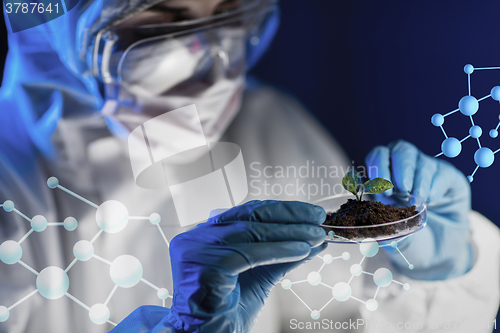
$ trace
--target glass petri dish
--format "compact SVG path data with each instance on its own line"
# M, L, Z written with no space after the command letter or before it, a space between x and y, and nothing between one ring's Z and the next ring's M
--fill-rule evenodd
M363 226L344 226L320 225L326 231L326 241L336 243L361 242L365 240L376 241L381 241L404 237L422 229L427 224L426 215L427 205L421 198L411 195L396 193L389 197L381 195L376 196L368 194L363 194L363 200L373 201L377 201L397 207L404 207L415 206L418 213L411 217L399 220L375 225ZM328 214L337 211L344 202L355 197L351 194L342 194L328 197L318 200L313 204L323 207Z

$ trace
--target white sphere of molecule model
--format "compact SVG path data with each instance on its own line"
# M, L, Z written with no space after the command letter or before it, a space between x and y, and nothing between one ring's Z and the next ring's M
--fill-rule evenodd
M363 240L359 246L360 246L360 250L361 254L367 257L372 257L376 255L379 251L379 245L374 239L370 238L367 238Z
M340 282L336 284L335 285L332 290L332 294L335 299L342 302L347 300L351 297L352 291L350 285L344 282Z
M346 261L350 259L350 255L349 252L343 252L342 255L342 259Z
M162 300L163 300L169 297L169 293L168 289L164 288L160 288L157 292L157 297Z
M73 253L76 259L82 261L88 261L94 254L94 247L92 243L86 240L81 240L74 245L73 249Z
M470 184L471 183L473 182L473 176L469 175L468 174L467 178Z
M47 186L52 189L55 189L59 184L59 182L57 178L55 177L52 177L48 178L47 182Z
M283 279L281 282L281 287L286 290L290 289L292 284L291 281L292 280L287 279Z
M474 160L478 166L484 168L488 167L492 165L494 161L494 154L491 149L490 149L486 147L482 147L477 150L474 155Z
M314 286L318 285L321 281L321 276L319 272L313 271L314 272L310 272L307 277L307 280L310 285Z
M152 213L149 217L149 222L154 225L156 225L160 223L161 222L161 218L159 214L157 213Z
M10 314L8 308L4 306L0 306L0 322L4 322L8 319Z
M78 224L76 219L73 217L67 217L63 222L63 224L64 228L68 231L72 231L76 229Z
M109 200L100 205L96 213L96 222L99 227L105 232L110 233L117 233L123 230L126 226L128 222L129 218L129 214L127 208L121 202L113 200Z
M390 245L392 248L396 248L398 245L399 244L395 241L392 241L390 244Z
M432 124L437 127L442 126L444 122L444 117L442 115L437 113L432 116L431 121Z
M479 102L478 101L475 97L468 95L463 97L462 97L459 102L459 109L462 114L466 116L470 116L475 114L478 110L479 106Z
M333 256L329 254L326 254L323 258L323 262L326 264L330 264L333 260Z
M17 242L13 240L8 240L3 242L0 246L0 260L6 264L14 264L18 263L21 258L23 253L21 245Z
M9 212L13 211L15 207L14 203L11 200L7 200L3 203L3 207L4 211Z
M41 271L37 277L36 282L36 286L39 293L44 297L51 300L58 299L65 295L69 288L69 278L65 271L58 267L53 266L49 266Z
M495 129L491 129L493 130L490 130L489 134L491 138L496 138L498 135L498 131Z
M454 158L460 154L462 148L461 144L459 140L453 137L449 137L442 142L441 148L444 155L450 158Z
M373 278L374 282L377 286L382 287L386 287L390 285L392 283L393 279L393 275L390 270L389 270L385 268L380 268L375 271Z
M403 289L405 290L409 290L410 289L410 285L408 283L404 283L406 284L403 284Z
M470 128L469 133L471 136L471 137L476 139L480 137L482 134L482 128L480 127L481 126L475 125Z
M113 282L120 287L125 288L130 288L134 286L142 279L143 273L143 269L142 265L138 259L130 255L123 255L116 258L112 263L110 269L110 275Z
M319 319L320 317L320 312L317 310L313 310L311 313L311 318L315 320Z
M40 215L35 215L31 220L31 228L33 228L33 230L37 232L41 232L45 230L48 224L47 220L44 216Z
M366 302L366 306L367 310L371 311L375 311L378 307L378 302L374 299L370 299Z
M105 305L100 303L96 303L98 304L93 305L90 310L89 313L89 317L92 322L98 325L104 324L105 323L109 320L110 314L109 308Z
M350 273L354 276L358 276L361 275L362 271L362 266L359 264L353 264L350 269Z
M468 64L464 66L464 72L467 74L471 74L474 72L474 68L473 65L469 64Z
M492 88L490 94L491 92L491 96L494 100L499 101L500 101L500 86L496 86Z

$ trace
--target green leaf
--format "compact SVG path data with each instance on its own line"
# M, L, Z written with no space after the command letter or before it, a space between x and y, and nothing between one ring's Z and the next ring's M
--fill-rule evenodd
M350 192L356 195L359 189L359 186L361 182L361 177L359 173L356 170L352 169L351 171L345 174L342 180L342 184L345 189Z
M381 178L375 178L364 183L364 192L367 193L378 194L390 189L394 187L392 183L389 181L385 179Z

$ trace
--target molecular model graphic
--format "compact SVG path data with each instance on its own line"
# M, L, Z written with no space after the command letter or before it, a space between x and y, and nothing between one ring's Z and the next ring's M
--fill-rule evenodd
M453 158L459 155L462 149L462 143L469 138L477 139L478 148L474 155L474 159L476 167L470 176L466 176L471 183L475 174L479 167L486 168L492 165L495 159L494 155L500 151L500 148L493 152L490 148L481 146L480 138L482 134L482 128L474 123L473 116L479 109L479 102L491 97L493 99L500 102L500 86L496 86L492 88L490 94L478 99L471 95L471 90L470 77L473 72L479 70L491 70L500 69L500 67L494 67L474 68L470 63L464 66L464 71L468 77L468 95L461 98L458 104L458 108L443 115L438 113L433 115L430 122L435 126L441 128L445 138L441 145L442 152L434 156L437 157L443 155ZM471 124L469 131L469 135L460 140L454 137L448 137L443 127L445 117L450 116L458 111L463 115L470 118ZM500 124L500 120L496 127L489 131L489 135L492 139L498 137L498 131Z
M37 293L50 301L66 296L87 311L90 319L95 324L100 325L106 323L116 326L116 323L110 320L111 313L108 304L118 288L131 288L142 282L153 289L165 308L166 298L173 298L168 289L157 287L143 277L143 268L141 262L133 256L124 254L117 257L111 261L98 255L94 251L94 244L103 232L113 234L118 233L125 228L130 220L145 220L156 226L168 249L169 243L163 231L159 225L161 218L159 214L154 213L149 216L130 216L126 207L120 201L110 200L98 205L61 186L57 178L52 177L47 180L48 187L52 189L58 188L96 209L95 220L100 229L91 240L79 240L73 247L74 260L65 268L54 266L49 266L38 272L22 260L23 252L21 244L34 232L43 232L48 227L63 227L70 232L77 229L78 223L74 217L68 217L62 222L48 222L44 216L39 215L29 218L16 208L13 202L9 200L0 205L5 212L17 214L30 223L31 228L19 241L7 240L0 245L0 260L4 263L10 265L19 264L35 275L35 289L9 307L0 304L0 322L5 322L13 309ZM376 299L380 289L388 287L393 283L401 285L407 291L411 285L393 280L393 273L388 268L380 268L372 273L363 270L362 265L366 258L374 257L382 247L391 247L398 251L407 264L411 271L414 267L408 261L398 247L398 243L409 237L410 235L383 245L370 238L357 242L341 237L330 231L327 235L332 238L338 238L358 246L363 257L359 263L354 263L350 268L351 278L346 282L339 282L332 286L326 283L326 279L322 277L321 273L324 267L337 259L349 260L351 256L349 252L344 252L341 256L335 257L329 254L315 256L323 262L322 266L316 271L312 271L308 274L306 279L293 282L288 279L281 279L280 284L283 289L292 292L305 306L310 312L311 318L319 319L322 310L326 308L333 300L344 302L350 299L363 303L369 311L375 311L379 306ZM110 278L115 284L103 303L98 303L88 306L68 292L70 284L68 273L78 261L87 261L93 258L109 265ZM332 298L318 310L308 306L291 287L306 282L313 287L321 285L331 290ZM371 276L377 288L374 297L364 301L352 295L351 281L362 274Z
M396 241L395 239L390 244L381 245L373 239L367 238L360 243L342 237L337 235L332 231L327 234L332 238L334 237L357 244L359 246L359 250L363 256L360 262L352 265L350 269L351 276L348 282L340 282L332 286L322 282L321 272L325 265L331 264L336 259L350 260L350 252L344 252L341 256L335 257L329 254L322 257L318 255L317 257L321 259L323 263L319 270L310 272L307 276L307 279L293 282L288 279L282 279L280 282L282 288L291 292L300 300L311 313L311 318L316 320L320 318L321 312L324 309L334 300L342 302L352 299L364 304L369 311L375 311L378 307L378 303L376 299L380 289L387 287L393 282L402 286L404 290L409 290L411 285L393 280L393 274L388 268L379 268L373 273L367 272L363 270L362 264L367 257L373 257L378 253L380 248L389 246L397 250L407 263L410 270L414 269L413 265L409 263L398 247L398 243L409 237L409 235ZM332 297L323 307L318 310L314 310L306 304L292 288L291 286L306 282L313 286L321 285L331 289ZM375 294L371 299L364 301L352 296L352 289L350 284L353 279L362 274L373 276L373 280L377 287Z
M21 245L33 232L42 232L48 227L62 226L69 231L75 230L78 226L77 220L73 217L68 217L62 222L48 222L44 216L39 215L29 218L17 209L12 201L8 200L0 205L6 213L15 212L30 223L31 228L19 241L9 240L3 242L0 246L0 260L6 264L12 265L18 263L36 275L36 289L9 307L0 305L0 322L5 322L9 317L10 312L17 306L37 293L50 300L58 299L65 296L73 301L83 308L88 311L90 320L96 324L109 323L116 326L114 322L110 321L110 311L107 305L113 296L118 287L125 288L132 288L141 281L157 292L157 296L165 307L165 300L172 297L166 288L160 288L143 278L143 268L141 262L136 258L130 255L122 255L110 261L95 254L93 244L103 232L110 233L117 233L123 230L127 225L129 220L146 220L157 227L168 248L169 242L159 225L161 218L159 214L153 213L149 217L135 216L129 216L128 210L122 203L112 200L104 202L99 206L69 190L60 185L57 178L52 177L47 180L48 187L52 189L58 188L80 200L96 209L96 222L100 229L98 233L90 240L81 240L76 243L73 248L74 259L65 269L54 266L47 267L38 272L21 260L23 253ZM75 297L68 293L70 283L68 272L79 261L87 261L92 258L101 261L110 266L110 276L115 285L103 303L98 303L91 306L86 305Z

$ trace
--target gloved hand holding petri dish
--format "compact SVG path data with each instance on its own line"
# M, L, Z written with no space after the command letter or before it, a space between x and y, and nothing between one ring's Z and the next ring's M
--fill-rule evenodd
M386 245L384 249L392 263L411 278L423 280L443 280L459 276L469 271L472 267L474 255L470 240L471 238L468 215L470 211L470 186L464 175L449 163L426 155L408 142L400 140L385 146L375 147L366 158L366 164L370 179L382 178L392 183L395 188L369 195L370 199L399 208L400 217L380 224L366 223L368 210L361 209L360 219L365 221L365 225L343 226L334 226L322 225L327 234L327 241L338 242L359 242L368 238L372 241L381 241L405 237L404 241L397 249ZM329 212L337 211L351 194L326 198L315 203ZM374 217L380 214L380 209L375 207L371 213ZM408 271L408 261L412 262L415 269ZM401 258L401 250L405 255L406 259ZM339 220L346 219L342 215Z
M271 290L286 274L317 255L326 249L322 232L318 226L325 220L325 211L320 207L301 202L281 201L250 201L213 217L191 229L174 237L170 244L170 251L174 286L173 303L170 309L154 306L144 306L137 309L118 325L112 332L168 332L168 328L173 332L236 332L249 333L255 324Z
M397 192L390 197L384 196L377 197L374 195L390 190L394 187L390 181L378 177L367 181L363 183L360 174L353 169L344 176L342 183L345 189L354 195L355 199L349 194L334 195L315 202L327 211L327 217L322 226L327 235L326 242L361 242L367 239L379 241L403 237L418 231L426 225L426 205L423 200L412 195Z

